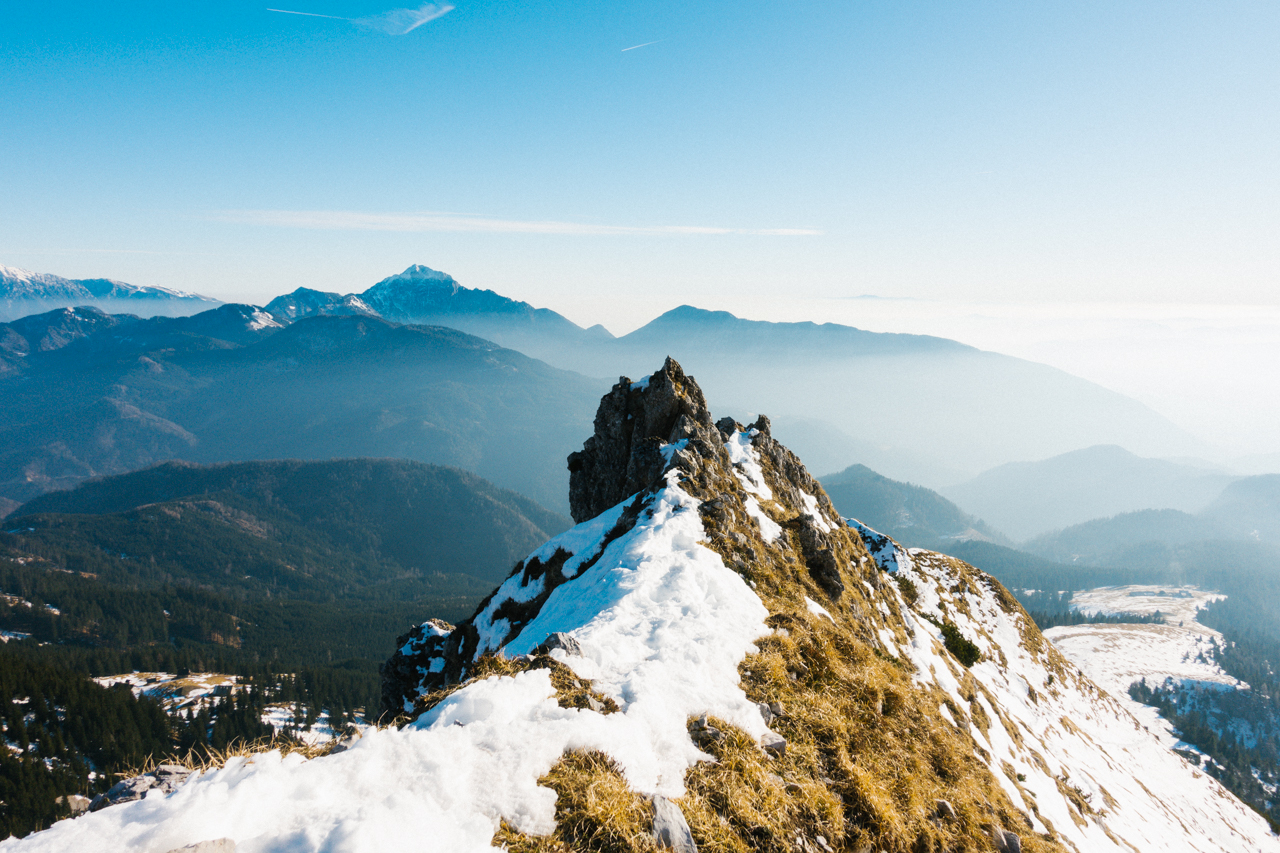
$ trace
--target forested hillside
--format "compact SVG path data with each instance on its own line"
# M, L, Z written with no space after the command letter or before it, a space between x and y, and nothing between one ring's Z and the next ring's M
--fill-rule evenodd
M151 758L180 755L272 734L262 720L268 704L294 707L303 726L322 717L335 727L376 707L378 664L390 654L400 633L427 615L459 622L520 557L569 525L568 520L468 472L408 461L359 459L322 462L276 461L203 466L175 463L86 483L74 490L41 496L5 522L0 541L0 625L11 639L0 650L0 674L27 703L9 708L5 734L11 749L0 762L0 832L25 833L62 814L56 797L101 792L122 770ZM237 677L239 686L175 716L123 686L103 688L88 679L134 672L148 673L215 672Z

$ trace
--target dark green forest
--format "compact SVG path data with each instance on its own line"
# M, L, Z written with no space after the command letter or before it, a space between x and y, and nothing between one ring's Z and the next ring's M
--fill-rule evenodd
M5 521L0 536L0 629L30 636L0 646L0 668L8 696L28 699L5 708L8 749L0 763L0 834L25 834L65 813L56 800L70 793L93 795L142 762L220 749L273 735L261 719L266 705L289 705L299 727L309 727L323 716L337 728L379 706L379 664L392 653L398 635L429 616L456 622L466 617L518 559L569 524L568 520L463 471L397 460L340 460L328 462L264 462L202 467L176 463L87 483L69 492L44 495ZM237 676L241 688L218 695L201 709L168 715L158 703L120 686L105 689L89 679L132 672L177 674L214 672Z

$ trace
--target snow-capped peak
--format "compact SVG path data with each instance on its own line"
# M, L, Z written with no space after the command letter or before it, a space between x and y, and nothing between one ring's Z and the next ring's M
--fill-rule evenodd
M457 282L448 274L420 264L413 264L401 273L386 278L378 282L374 287L395 283L438 283L439 285L457 287Z

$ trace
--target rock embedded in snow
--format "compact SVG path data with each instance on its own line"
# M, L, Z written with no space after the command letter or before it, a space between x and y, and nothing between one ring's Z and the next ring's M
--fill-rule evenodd
M553 650L560 649L570 655L579 655L582 651L581 644L569 634L564 632L552 632L544 642L534 648L533 654L550 654Z
M150 790L155 789L164 794L173 793L194 771L182 765L162 764L151 772L117 782L106 792L95 797L89 806L89 811L96 811L111 806L144 798Z

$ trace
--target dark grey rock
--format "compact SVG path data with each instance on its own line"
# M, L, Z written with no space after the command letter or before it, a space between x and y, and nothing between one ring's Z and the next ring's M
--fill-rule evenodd
M720 434L723 441L727 441L731 437L738 432L742 431L743 427L731 417L725 416L716 422L715 426Z
M571 655L580 655L582 651L580 643L569 634L562 632L553 632L544 641L534 649L534 654L547 654L556 649L561 649Z
M650 487L664 471L667 462L660 449L663 443L693 438L717 445L721 439L711 420L704 395L692 377L686 376L679 364L668 356L664 365L643 383L633 383L625 376L602 399L595 418L595 431L580 450L569 455L571 513L575 521L585 521L616 505L630 495Z
M173 793L195 771L182 765L165 764L148 773L120 781L106 792L95 797L89 805L87 810L95 811L120 803L141 799L151 790L155 789L165 794Z
M115 804L141 799L156 783L156 777L149 775L144 775L120 781L112 786L108 791L95 797L90 806L90 811L97 811Z
M1012 832L996 829L993 833L993 838L996 848L999 853L1021 853L1021 844L1020 837Z
M765 703L757 703L757 706L765 722L766 726L771 725L775 717L769 705Z
M938 799L936 803L935 815L940 818L950 820L954 820L957 814L953 805L948 801L944 799Z
M697 848L686 820L679 806L675 803L661 796L654 796L652 801L654 809L653 834L659 848L669 849L682 853L697 853Z
M724 733L709 723L707 715L701 715L691 725L691 734L694 740L699 746L703 746L720 741L724 738Z
M776 701L769 703L769 709L774 717L786 717L787 715L784 707L781 702Z
M845 586L841 577L837 560L829 538L817 525L815 519L809 515L803 515L799 520L798 535L803 557L812 577L829 597L834 601L839 600L845 590Z

